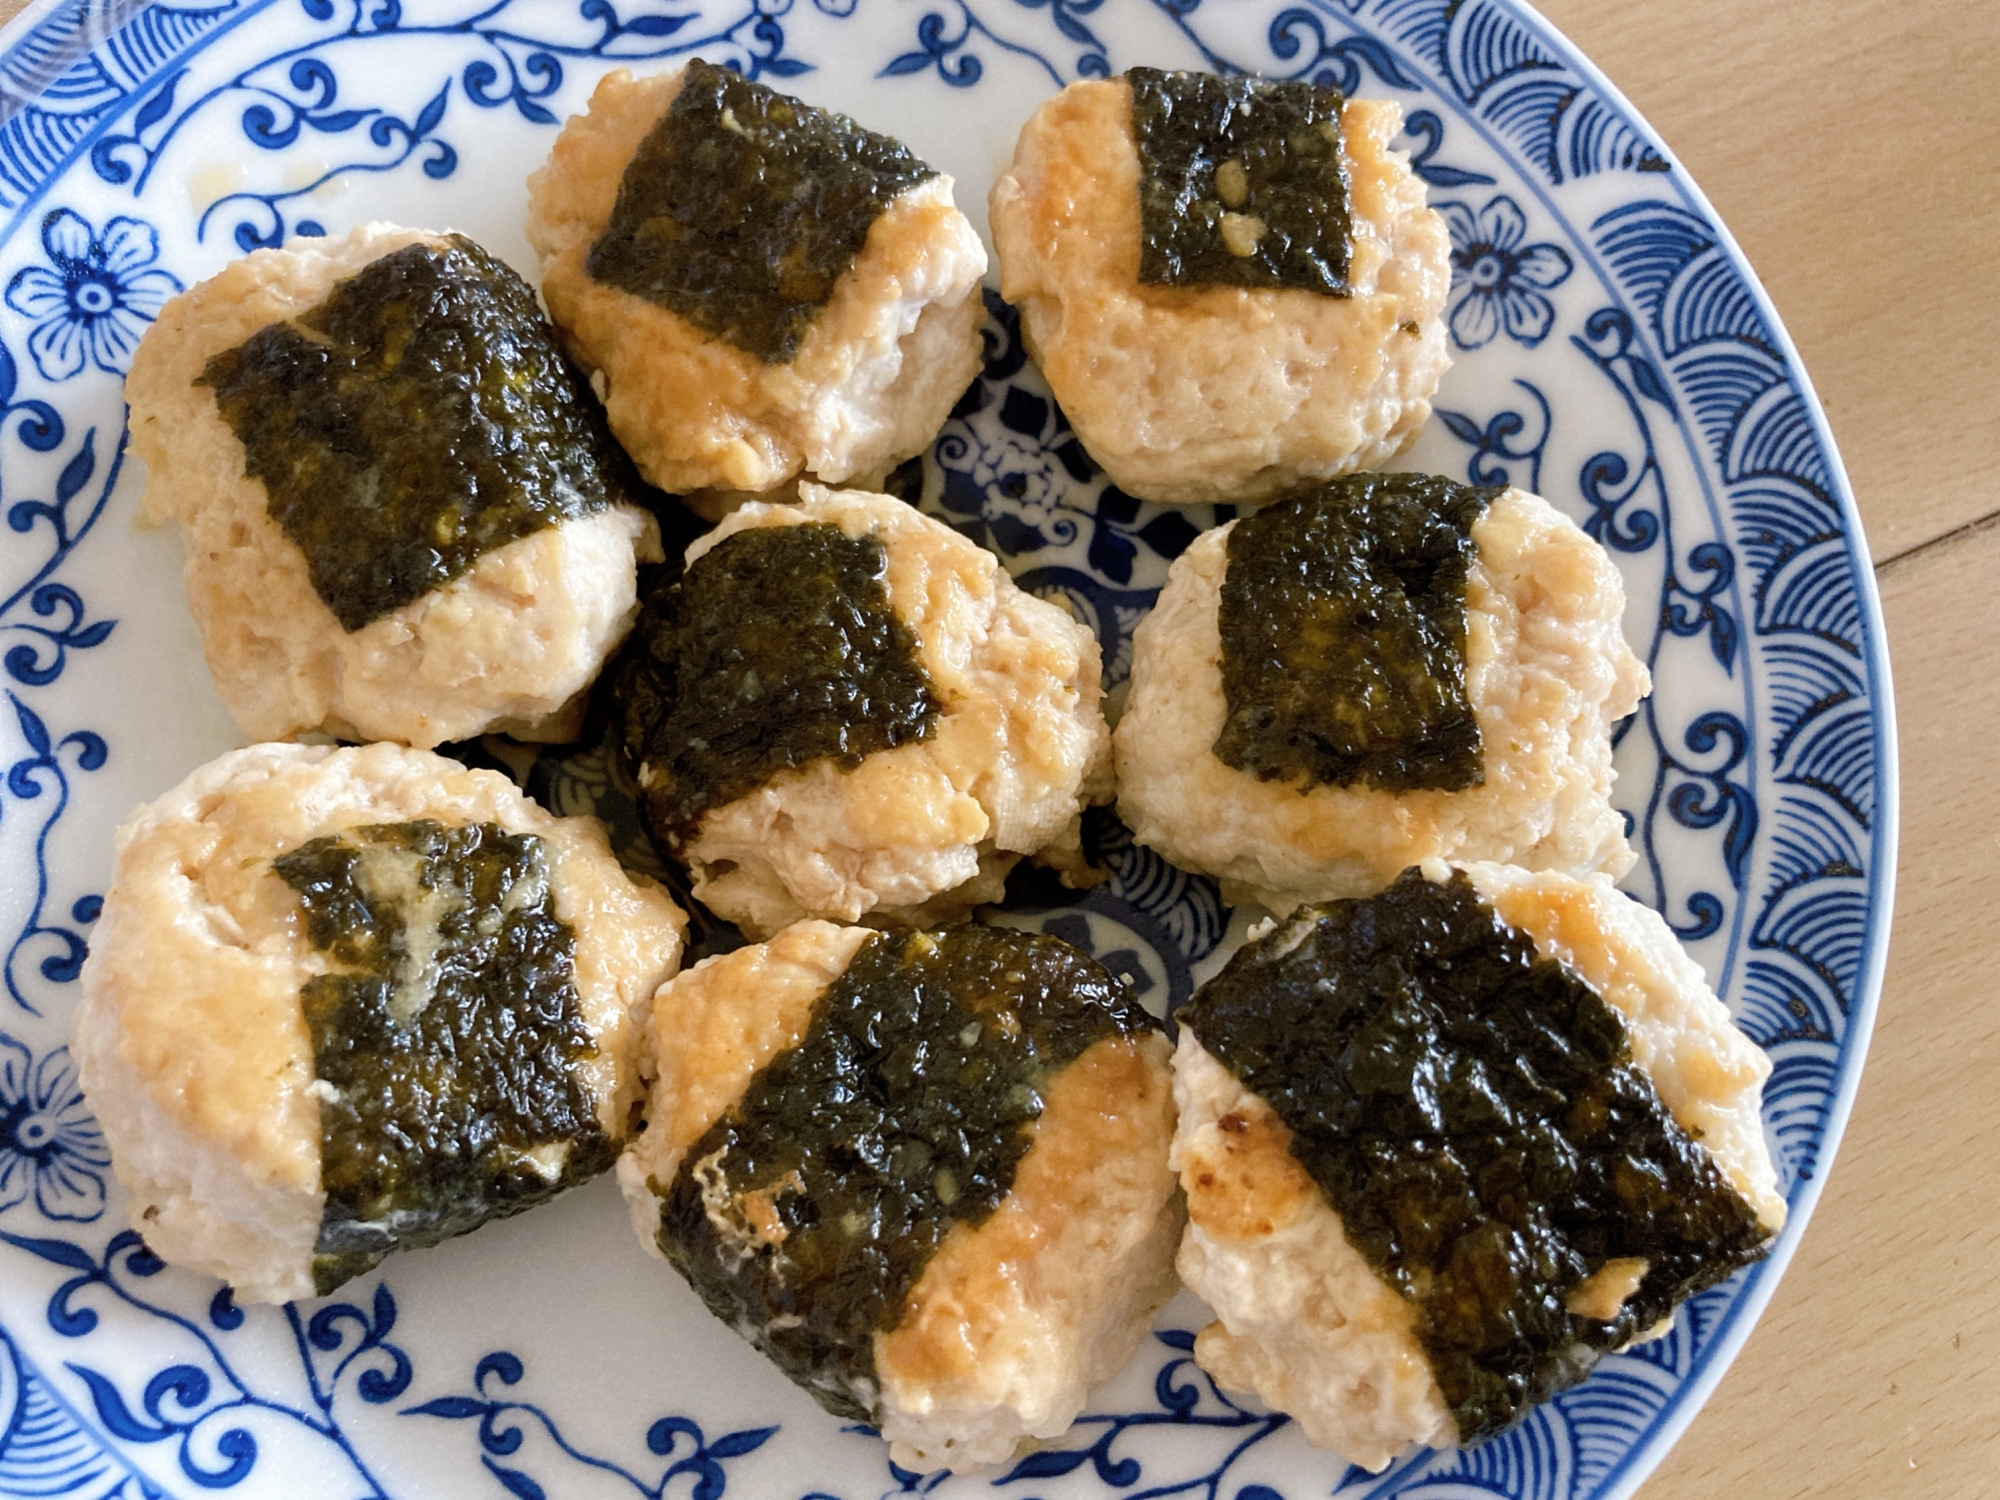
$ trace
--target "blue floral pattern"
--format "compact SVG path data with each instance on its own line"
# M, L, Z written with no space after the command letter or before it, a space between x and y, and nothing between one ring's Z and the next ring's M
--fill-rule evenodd
M32 1199L45 1218L86 1223L99 1217L104 1210L110 1153L78 1085L75 1065L66 1046L35 1060L25 1045L0 1033L0 1213Z
M8 282L6 305L37 322L28 339L28 350L43 378L56 383L80 374L88 362L107 374L121 375L146 328L181 285L177 278L154 265L159 255L159 236L152 226L124 215L110 219L100 236L83 217L66 207L50 212L43 221L41 239L51 265L23 268Z
M1486 346L1502 331L1524 347L1533 348L1546 338L1555 322L1555 309L1543 292L1564 282L1574 269L1568 253L1554 243L1525 244L1527 219L1513 199L1503 194L1493 197L1476 215L1463 203L1447 200L1436 205L1450 233L1453 301L1449 314L1450 335L1459 349L1470 352Z
M494 1351L479 1360L472 1379L476 1395L447 1395L405 1408L404 1414L458 1421L476 1419L482 1465L512 1494L529 1498L545 1496L548 1490L518 1465L531 1431L548 1461L566 1461L615 1477L643 1500L660 1500L676 1479L688 1476L693 1494L707 1500L721 1500L729 1482L725 1463L753 1454L780 1430L776 1424L730 1431L709 1440L700 1424L679 1415L657 1418L646 1427L645 1448L658 1461L656 1477L649 1477L584 1453L565 1437L558 1422L540 1405L507 1397L503 1388L519 1385L526 1371L522 1359L508 1351Z
M513 1296L443 1291L428 1266L476 1264L507 1228L390 1267L344 1302L258 1310L162 1263L127 1229L64 1044L107 861L100 833L163 764L120 697L170 580L139 569L107 507L129 503L117 374L166 296L244 249L346 227L393 204L492 236L517 232L501 200L606 68L702 54L857 111L939 156L1019 118L1020 94L1144 62L1309 77L1400 102L1413 171L1451 201L1455 367L1408 465L1537 488L1605 542L1625 574L1634 643L1669 687L1618 730L1619 795L1643 858L1627 887L1670 919L1776 1067L1764 1104L1797 1234L1829 1146L1828 1120L1852 1090L1880 964L1892 818L1881 646L1851 512L1824 430L1756 287L1644 127L1596 89L1559 38L1507 0L931 0L909 8L820 0L69 0L0 55L14 110L0 120L0 475L1 870L7 877L0 1118L0 1493L156 1496L188 1487L264 1497L306 1472L339 1492L389 1500L404 1452L442 1449L471 1494L745 1494L849 1500L885 1493L1383 1500L1395 1495L1613 1500L1635 1487L1688 1398L1739 1341L1770 1264L1694 1299L1666 1339L1611 1359L1508 1436L1465 1453L1413 1454L1374 1477L1305 1450L1294 1425L1226 1400L1187 1361L1200 1308L1170 1311L1147 1352L1059 1444L986 1481L895 1470L871 1435L713 1394L708 1366L670 1342L648 1350L647 1384L579 1387L550 1373L573 1348L538 1320L547 1289ZM1025 589L1062 602L1097 634L1114 696L1128 678L1132 637L1174 557L1229 510L1145 505L1105 482L1028 360L1013 309L990 297L986 365L931 452L893 477L897 492L998 552ZM1213 881L1167 865L1102 809L1085 820L1085 848L1108 877L1087 893L1021 872L1003 916L1086 944L1160 1010L1183 1001L1242 929ZM533 794L562 812L601 812L633 859L629 784L595 751L543 755L525 774ZM588 1193L517 1227L537 1253L571 1256ZM638 1254L613 1221L587 1254ZM630 1342L621 1301L603 1353ZM691 1349L711 1328L672 1324Z
M1153 575L1200 534L1189 508L1143 503L1110 485L1075 435L1039 374L1028 362L1017 310L987 292L986 368L958 403L907 497L1018 565L1044 569L1059 556L1075 556L1087 571L1120 586L1132 583L1137 568ZM1107 663L1116 663L1117 641L1106 639ZM1115 685L1123 673L1108 668L1107 683ZM1150 590L1139 603L1150 604Z

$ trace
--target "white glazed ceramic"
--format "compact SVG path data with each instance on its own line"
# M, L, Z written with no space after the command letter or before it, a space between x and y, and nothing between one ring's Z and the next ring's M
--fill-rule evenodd
M1853 508L1819 409L1761 289L1698 193L1620 97L1536 15L1511 0L227 0L182 4L64 0L15 23L0 63L0 674L0 1352L0 1495L300 1497L870 1497L901 1492L1026 1496L1579 1500L1627 1495L1704 1398L1760 1310L1804 1225L1857 1080L1885 946L1894 855L1893 726L1880 618ZM1184 1297L1062 1446L977 1478L904 1474L869 1433L841 1427L707 1315L670 1270L640 1254L610 1181L438 1249L399 1257L328 1302L244 1310L204 1278L164 1268L133 1237L65 1047L77 976L123 814L239 740L210 688L181 593L178 539L132 530L142 476L124 459L121 371L163 299L252 247L377 219L464 230L527 272L523 180L607 67L663 68L694 51L897 135L951 175L974 218L1023 118L1060 84L1142 63L1309 76L1403 104L1412 159L1453 232L1452 368L1408 467L1535 488L1591 529L1626 573L1629 633L1659 689L1621 734L1619 798L1644 856L1627 886L1666 915L1776 1066L1764 1112L1793 1217L1774 1257L1685 1307L1670 1338L1613 1359L1506 1437L1466 1453L1414 1454L1380 1477L1345 1469L1280 1418L1222 1398L1188 1359L1203 1310ZM989 366L903 490L1000 553L1029 589L1064 596L1098 629L1114 686L1167 562L1214 514L1139 504L1103 484L1025 359L1012 313L990 297ZM1086 898L1024 887L1010 916L1088 945L1161 1008L1184 997L1225 951L1229 918L1212 883L1165 866L1103 818L1091 838L1115 877ZM560 811L627 812L601 755L545 756L526 784Z

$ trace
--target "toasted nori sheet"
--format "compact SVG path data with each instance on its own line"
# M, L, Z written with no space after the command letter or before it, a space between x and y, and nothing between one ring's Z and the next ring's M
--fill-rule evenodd
M812 107L697 58L688 64L681 89L627 166L609 225L590 252L587 269L597 281L651 301L768 363L789 363L889 202L936 172L893 139L867 131L845 116Z
M461 235L443 245L417 243L387 254L335 286L325 301L293 323L274 323L208 361L201 379L245 449L245 473L265 486L269 514L304 555L314 589L346 630L352 632L461 576L485 553L541 529L627 500L634 478L585 383L562 355L527 283Z
M1219 617L1227 718L1212 750L1223 763L1265 779L1297 780L1301 788L1361 784L1396 792L1463 789L1483 783L1480 733L1465 683L1465 595L1468 570L1476 554L1470 530L1501 490L1466 487L1432 475L1368 474L1336 479L1238 520L1229 537Z
M1306 81L1132 68L1126 75L1132 91L1132 118L1140 170L1141 282L1184 287L1215 286L1301 290L1337 298L1350 295L1351 218L1341 136L1341 93ZM1225 216L1233 213L1263 224L1248 255L1236 253L1225 238Z
M939 707L914 634L894 613L887 594L887 551L872 534L852 539L832 524L748 527L726 538L689 567L682 578L647 597L613 693L623 750L642 782L641 812L654 843L670 854L692 835L703 812L746 794L784 770L829 757L850 768L874 752L928 737L935 730Z
M664 1187L658 1243L716 1316L740 1331L831 1413L856 1420L874 1421L878 1402L872 1336L898 1325L909 1293L953 1225L982 1222L1009 1192L1051 1079L1099 1039L1140 1034L1155 1025L1114 976L1086 954L1055 938L997 928L961 927L871 936L817 1003L805 1039L757 1073L741 1098L689 1151L673 1183ZM784 1231L782 1243L743 1254L741 1240L719 1236L708 1214L720 1202L741 1221L745 1195L754 1193Z
M359 827L310 841L274 861L276 872L299 894L311 943L338 967L305 983L300 996L313 1041L316 1077L338 1093L320 1104L324 1212L315 1257L316 1291L323 1296L394 1249L425 1247L539 1203L609 1167L616 1154L575 1066L598 1052L573 988L575 931L556 916L543 840L486 823L450 827L427 821ZM527 1154L549 1147L566 1153L553 1180Z
M1349 1240L1416 1310L1418 1334L1466 1444L1503 1432L1534 1404L1584 1377L1599 1357L1664 1319L1676 1304L1767 1253L1768 1233L1707 1152L1672 1119L1648 1075L1633 1062L1623 1019L1564 964L1537 956L1531 937L1502 923L1461 871L1439 886L1412 868L1381 896L1306 907L1270 935L1247 945L1176 1016L1229 1071L1270 1106L1293 1133L1291 1149L1337 1212ZM1638 1290L1609 1322L1569 1313L1565 1297L1610 1258L1645 1257L1650 1265Z

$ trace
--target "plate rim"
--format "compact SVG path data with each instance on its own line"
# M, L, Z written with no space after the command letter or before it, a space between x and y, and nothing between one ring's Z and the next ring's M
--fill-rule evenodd
M1851 1003L1811 1173L1795 1184L1786 1228L1726 1311L1700 1364L1604 1477L1604 1497L1630 1497L1704 1409L1768 1307L1819 1205L1852 1114L1875 1028L1892 937L1900 830L1899 738L1890 652L1876 569L1854 491L1817 387L1761 278L1731 229L1662 134L1591 57L1528 0L1486 0L1518 16L1669 164L1674 195L1712 232L1757 308L1806 410L1843 525L1843 549L1851 570L1865 640L1862 655L1869 692L1874 801L1870 825L1867 913ZM0 29L0 65L12 58L20 44L45 27L81 17L56 73L113 37L156 0L31 0ZM17 203L0 232L9 241L97 138L135 108L156 72L136 81L126 99L72 143L65 160ZM130 1474L152 1485L94 1419L83 1415L1 1330L15 1361L41 1379L41 1389ZM240 11L204 34L195 52L280 4L283 0L246 0ZM0 123L41 96L0 88Z
M1734 234L1665 137L1585 51L1528 0L1491 0L1514 9L1561 52L1591 86L1663 154L1678 194L1715 234L1771 331L1809 414L1813 432L1829 465L1832 491L1844 523L1844 539L1863 615L1866 664L1872 704L1871 726L1876 778L1865 946L1813 1173L1795 1187L1785 1229L1740 1296L1730 1305L1706 1360L1628 1452L1618 1472L1619 1495L1628 1496L1644 1482L1703 1410L1768 1308L1818 1207L1850 1119L1872 1041L1891 939L1900 837L1899 741L1891 661L1876 569L1854 491L1818 390L1768 290Z

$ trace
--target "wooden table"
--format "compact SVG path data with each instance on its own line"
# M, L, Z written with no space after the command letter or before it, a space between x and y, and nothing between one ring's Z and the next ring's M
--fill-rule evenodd
M1818 1209L1772 1304L1713 1398L1641 1492L1644 1500L1878 1500L1899 1495L1942 1500L2000 1495L2000 1200L2000 1004L1994 1004L2000 871L2000 311L2000 5L1987 0L1691 0L1540 0L1542 11L1618 84L1707 193L1766 285L1824 402L1859 503L1886 611L1901 735L1902 847L1888 976L1859 1098Z
M1902 848L1890 969L1860 1096L1820 1206L1774 1301L1719 1390L1641 1492L1645 1500L1880 1500L1897 1495L1946 1500L2000 1495L2000 1171L2000 1004L1993 1004L2000 856L2000 546L2000 0L1542 0L1541 7L1628 95L1710 197L1768 288L1824 402L1860 506L1887 614L1901 732ZM1 24L23 0L0 0Z

